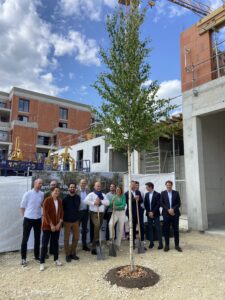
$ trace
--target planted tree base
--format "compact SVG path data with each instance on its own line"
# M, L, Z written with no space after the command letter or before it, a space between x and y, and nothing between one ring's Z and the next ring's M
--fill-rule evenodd
M122 266L109 270L107 274L105 275L105 279L111 283L111 285L117 284L115 285L120 286L128 288L137 288L141 289L145 287L153 286L154 285L158 282L160 278L159 275L150 269L142 266L136 265L134 271L130 272L130 266L129 265L125 266Z

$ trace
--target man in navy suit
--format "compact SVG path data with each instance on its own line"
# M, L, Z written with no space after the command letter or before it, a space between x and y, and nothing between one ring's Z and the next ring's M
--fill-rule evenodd
M174 233L175 249L180 252L182 252L182 250L180 246L179 245L179 222L180 212L179 208L181 204L180 197L179 193L176 191L172 189L173 185L173 181L167 180L165 184L166 186L166 190L161 193L161 195L160 202L163 209L162 213L163 217L163 227L165 239L165 246L164 251L169 251L169 241L170 225L172 225Z
M154 184L151 182L149 182L145 184L148 192L145 194L144 205L146 210L146 214L148 221L148 226L149 240L150 242L149 247L150 249L154 247L153 234L153 225L155 225L157 233L159 244L158 248L159 250L163 248L162 236L160 222L160 209L159 211L160 205L160 193L154 191Z
M133 226L133 248L135 249L136 230L138 219L137 220L137 215L136 200L138 203L139 214L140 224L140 229L141 241L144 241L144 224L142 216L143 216L143 210L144 210L141 205L143 204L143 199L140 191L136 189L136 183L137 182L133 181L131 183L131 194L132 208ZM127 209L126 214L128 217L129 219L129 194L128 190L125 194L127 206Z

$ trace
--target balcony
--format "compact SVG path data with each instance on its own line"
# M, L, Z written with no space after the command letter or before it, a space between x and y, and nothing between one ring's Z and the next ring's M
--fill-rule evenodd
M0 130L0 143L1 145L5 144L3 145L7 145L11 144L11 135L10 133L6 131Z
M60 132L70 134L78 134L78 130L74 129L59 127L57 127L53 129L53 132L56 133Z
M51 134L46 133L42 133L43 135L38 134L36 148L43 149L55 150L57 149L56 142L56 137Z
M15 120L14 119L11 123L13 129L14 126L20 126L32 128L38 128L38 126L37 122L30 122Z
M10 113L11 109L8 107L7 103L0 100L0 111L4 111Z

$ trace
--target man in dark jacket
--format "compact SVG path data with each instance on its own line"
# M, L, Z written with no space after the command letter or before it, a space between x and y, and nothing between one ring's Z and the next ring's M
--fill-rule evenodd
M180 212L179 208L181 204L180 197L179 193L176 191L172 189L173 185L173 181L167 180L165 184L166 186L166 190L161 193L161 195L160 202L163 209L162 213L163 217L163 227L165 239L165 246L164 251L169 251L169 241L170 225L172 225L174 233L175 247L176 251L182 252L182 250L180 246L179 245L179 222Z
M148 221L148 226L149 240L150 242L149 247L150 249L154 247L153 234L153 226L155 225L156 230L159 243L158 250L159 248L159 250L163 248L162 238L160 222L160 209L159 211L160 205L160 193L156 192L154 189L154 184L151 182L149 182L145 184L148 192L145 194L144 205L146 210L146 214Z
M68 188L69 192L65 198L63 200L63 209L64 217L63 215L64 233L64 246L66 257L66 261L71 263L71 259L76 260L80 259L79 258L76 254L76 250L79 239L79 224L80 216L79 212L80 204L80 196L76 194L76 184L74 183L70 183ZM70 248L69 241L70 234L71 230L73 235L72 244Z
M144 229L143 214L143 210L144 210L142 206L143 203L143 199L140 191L136 189L136 183L137 182L133 181L131 183L131 195L132 207L133 227L133 248L135 249L136 229L138 221L137 215L137 211L136 202L137 200L139 213L140 225L140 229L141 241L144 241ZM128 217L129 219L129 192L128 190L125 194L127 206L127 209L126 214Z

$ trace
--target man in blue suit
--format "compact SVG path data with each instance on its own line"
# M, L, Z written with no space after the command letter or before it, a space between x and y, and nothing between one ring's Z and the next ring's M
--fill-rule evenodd
M154 247L153 234L153 226L155 225L156 230L159 243L158 250L159 248L159 250L163 248L162 236L160 222L160 209L159 211L160 205L160 193L154 191L154 184L151 182L149 182L145 184L148 192L145 194L144 205L146 210L146 214L148 221L148 228L149 240L150 242L149 247L150 249Z
M136 229L138 220L137 215L136 200L138 204L139 213L140 225L140 229L141 241L144 241L144 228L143 215L143 211L144 209L142 208L143 200L142 196L140 191L136 189L136 183L137 182L133 181L131 183L131 198L132 204L133 230L133 248L135 249ZM128 217L129 219L129 194L128 190L125 194L127 206L127 209L126 214Z
M169 241L170 225L172 225L174 233L175 248L177 251L182 252L182 250L180 246L179 245L179 223L180 211L179 209L181 204L180 197L179 193L176 191L172 189L173 185L173 181L167 180L165 184L166 186L166 190L161 193L161 195L160 202L163 209L162 213L163 217L163 228L165 239L165 245L164 250L165 252L169 251Z

